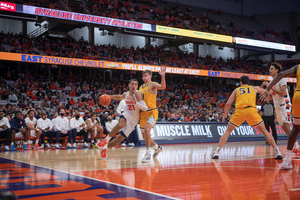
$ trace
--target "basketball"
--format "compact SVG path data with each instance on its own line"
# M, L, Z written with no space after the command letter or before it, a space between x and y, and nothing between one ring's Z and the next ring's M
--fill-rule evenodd
M104 94L105 95L101 95L99 101L99 103L103 106L107 106L111 103L111 99L108 95Z

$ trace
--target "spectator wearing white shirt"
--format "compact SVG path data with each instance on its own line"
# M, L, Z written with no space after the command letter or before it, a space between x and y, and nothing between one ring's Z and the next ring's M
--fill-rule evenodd
M51 148L51 146L50 146L53 140L54 132L50 129L52 129L52 127L50 119L47 118L47 113L44 111L43 110L41 114L42 118L38 119L37 122L37 128L41 130L42 131L41 140L41 148L44 148L45 140L44 142L45 136L49 137L48 143L46 144L46 148Z
M17 102L18 99L16 95L12 92L11 92L9 96L9 101L12 102Z
M108 133L107 132L107 136L111 131L113 128L114 127L118 124L118 121L116 120L112 120L112 116L110 114L107 118L108 120L109 121L105 123L105 126Z
M75 146L76 148L76 136L84 136L84 141L83 148L89 148L89 145L85 142L88 142L88 132L87 130L88 128L85 123L82 117L80 117L80 114L77 110L75 113L75 117L73 117L70 121L70 127L72 132L73 142L73 147Z
M68 136L68 141L67 148L72 148L76 148L76 144L73 145L73 147L72 146L71 144L72 132L73 131L69 130L69 120L65 117L65 110L63 109L61 109L59 114L61 115L57 117L56 117L54 121L54 129L55 133L54 133L56 137L56 144L55 148L57 149L61 148L59 146L59 139L60 137L64 137Z
M4 114L2 110L0 110L0 138L4 138L6 139L5 144L5 151L9 151L12 150L13 152L13 149L10 149L9 144L11 136L11 127L9 121L5 116L4 118Z
M27 127L28 135L28 143L27 147L30 148L31 148L30 143L30 138L31 136L36 138L36 142L34 146L34 148L40 149L41 148L38 143L41 135L42 133L42 131L36 128L37 123L37 119L34 116L34 112L35 111L31 110L28 112L28 116L25 120L25 123Z

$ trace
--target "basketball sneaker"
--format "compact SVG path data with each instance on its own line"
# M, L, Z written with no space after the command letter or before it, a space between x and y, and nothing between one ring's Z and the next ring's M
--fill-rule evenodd
M5 151L10 151L10 147L7 145L5 145Z
M284 169L292 169L293 167L291 163L291 160L287 160L286 158L284 159L283 160L281 167Z
M41 149L44 149L44 144L41 144L40 148L41 146Z
M150 153L146 153L143 159L142 158L142 163L146 163L151 162L151 154Z
M71 148L77 149L76 143L73 143L73 146Z
M85 142L84 141L83 148L89 148L89 145Z
M295 148L294 147L291 153L292 156L296 156L296 155L299 151L299 149Z
M69 142L66 147L67 148L73 148L71 144Z
M11 152L12 151L16 151L16 149L13 143L10 147Z
M32 149L30 144L27 144L27 149L30 150Z
M281 160L282 159L282 155L280 151L276 152L275 160L276 159Z
M46 143L46 147L47 149L51 149L51 147L49 143Z
M160 152L162 152L164 148L163 146L158 146L157 150L156 148L154 154L153 153L153 158L156 158Z
M101 141L99 140L96 144L97 148L101 148L105 146L108 142L106 138L105 139Z
M92 142L91 147L93 149L98 147L93 143Z
M212 159L219 159L219 154L216 152L214 152L212 156Z
M103 158L107 158L107 149L106 148L102 148L101 153L101 157Z
M60 149L60 148L59 144L56 144L55 147L55 149Z
M23 150L27 150L28 149L27 144L24 144L23 146Z
M42 149L37 142L34 146L34 148L38 149Z

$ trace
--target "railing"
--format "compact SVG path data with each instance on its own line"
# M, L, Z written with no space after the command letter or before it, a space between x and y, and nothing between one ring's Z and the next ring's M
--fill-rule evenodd
M48 24L46 23L42 25L41 26L30 33L27 35L33 38L37 37L48 31Z
M78 41L82 38L81 37L75 30L73 30L69 32L68 35L77 41Z

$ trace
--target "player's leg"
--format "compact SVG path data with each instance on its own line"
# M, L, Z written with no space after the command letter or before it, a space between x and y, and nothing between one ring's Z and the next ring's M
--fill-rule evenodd
M218 159L219 157L219 153L221 149L227 141L230 134L235 128L240 126L245 120L245 116L247 116L246 111L239 109L238 108L232 116L228 124L227 128L221 137L219 141L219 143L215 151L212 156L213 159Z
M12 151L16 151L14 143L15 137L15 135L17 131L15 130L11 130L11 143L10 150Z
M115 139L111 141L107 144L107 148L111 148L119 145L125 138L123 135L119 134Z
M42 132L43 131L39 130L37 131L36 132L36 139L34 147L37 149L41 149L41 148L38 143L39 143L39 139L41 138Z
M286 152L286 156L283 161L282 166L282 168L287 169L292 169L291 158L292 150L295 143L297 139L297 137L300 131L300 91L298 91L294 93L293 101L292 105L293 105L292 109L293 121L294 125L292 131L291 131L288 139L288 143Z
M96 145L99 148L104 147L110 140L113 136L117 134L120 130L121 129L126 126L127 121L125 117L123 116L121 116L118 123L107 136L104 140L101 141L99 140Z
M277 144L277 133L274 121L274 117L272 117L272 122L271 120L270 126L272 131L272 135L274 139L276 144Z
M219 157L219 153L221 149L227 141L230 134L236 127L236 126L229 122L227 128L221 137L219 141L218 146L215 152L213 153L212 158L214 159L218 159Z

